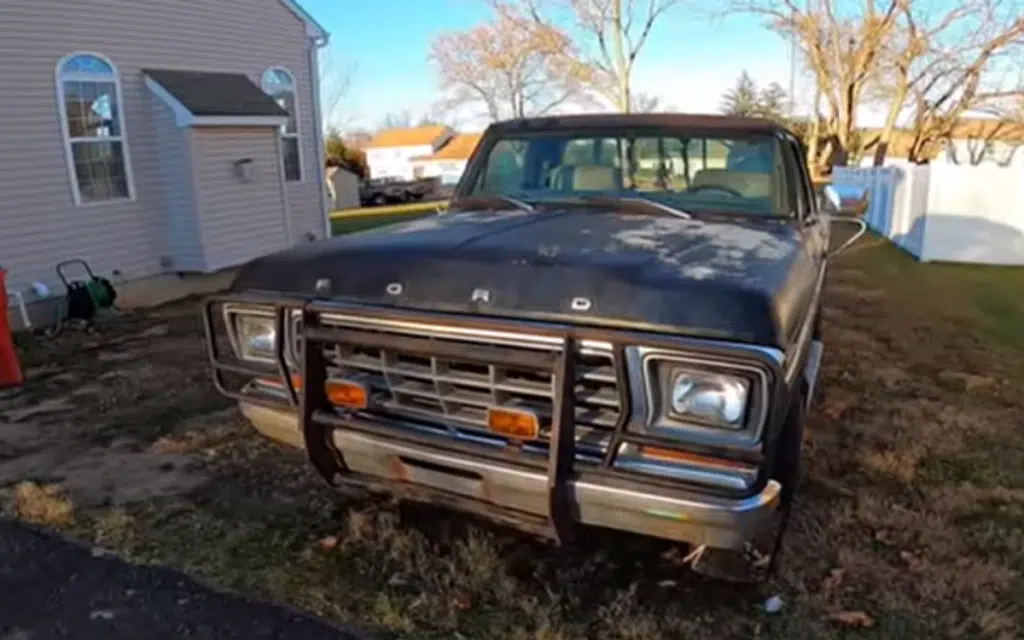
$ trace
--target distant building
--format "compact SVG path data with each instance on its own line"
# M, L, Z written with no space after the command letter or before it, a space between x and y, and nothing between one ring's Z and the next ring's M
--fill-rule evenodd
M414 158L432 155L444 146L455 134L454 130L442 125L432 125L405 129L390 129L379 132L363 148L365 152L371 179L390 178L408 180L423 177L421 168L414 162Z
M417 157L413 159L415 167L425 177L440 177L441 185L448 186L456 184L464 172L467 162L480 140L482 134L476 133L455 135L443 146L432 154Z

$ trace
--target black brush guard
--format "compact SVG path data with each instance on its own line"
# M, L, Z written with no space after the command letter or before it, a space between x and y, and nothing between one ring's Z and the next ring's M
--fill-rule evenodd
M271 297L251 294L222 294L207 299L203 305L203 317L214 383L219 392L230 398L275 409L288 408L299 412L301 428L309 461L332 487L341 479L373 489L388 490L428 502L447 504L565 543L575 537L574 507L569 486L576 462L574 412L574 342L585 339L611 342L622 411L599 466L586 470L624 488L690 487L683 481L612 468L623 442L681 451L680 442L626 431L630 411L629 385L624 364L626 344L695 348L719 356L736 356L736 350L728 345L667 337L652 336L602 329L451 315L296 298ZM438 355L438 343L426 338L386 336L370 332L321 326L320 317L322 313L348 313L370 318L395 319L511 331L527 330L534 335L558 336L562 343L559 353L522 353L523 364L549 367L554 371L556 390L547 458L527 454L514 447L499 448L425 434L351 412L342 416L333 410L326 397L327 363L322 349L313 347L341 342L369 346L400 341L403 349ZM547 476L548 516L543 522L529 522L530 514L505 514L506 509L459 495L439 495L440 490L405 487L396 492L393 485L374 478L353 477L346 466L343 453L334 448L329 434L338 428L347 430L532 470L544 470ZM216 310L226 304L273 309L276 329L275 365L265 366L225 360L217 345ZM762 469L756 483L745 493L696 485L700 492L718 496L742 498L760 491L768 480L762 455L721 448L705 448L687 443L684 451L757 464ZM224 372L279 380L286 391L284 401L265 395L232 390L224 382ZM286 320L298 309L302 317L302 347L298 365L301 385L296 389L285 356ZM489 364L495 356L486 344L469 351L460 350L457 357L472 363ZM762 362L777 374L777 365L765 357ZM768 417L772 425L778 420L778 411ZM744 351L744 359L749 362L751 353ZM771 397L778 395L777 383Z

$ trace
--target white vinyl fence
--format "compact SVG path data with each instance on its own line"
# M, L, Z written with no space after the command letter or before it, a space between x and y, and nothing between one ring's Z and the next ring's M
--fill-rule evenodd
M922 261L962 262L984 264L1024 265L1024 170L1013 167L935 164L863 168L835 167L831 178L837 186L856 186L867 190L870 204L864 218L871 229L884 236Z

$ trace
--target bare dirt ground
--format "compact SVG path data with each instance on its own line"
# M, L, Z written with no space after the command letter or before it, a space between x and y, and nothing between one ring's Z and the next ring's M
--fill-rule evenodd
M805 443L806 473L778 576L769 584L748 588L709 581L677 568L678 550L655 541L596 531L575 548L561 550L450 512L378 502L362 495L337 495L321 485L300 455L258 440L210 383L195 301L109 322L98 335L69 334L52 343L26 339L22 349L29 381L22 391L0 395L0 484L7 510L27 520L48 524L134 559L179 567L215 585L285 602L383 637L435 638L794 638L1015 638L1024 626L1024 306L1024 271L918 265L879 241L866 241L833 266L827 293L826 350L821 395L809 420ZM783 611L768 615L761 605L771 594L783 597Z

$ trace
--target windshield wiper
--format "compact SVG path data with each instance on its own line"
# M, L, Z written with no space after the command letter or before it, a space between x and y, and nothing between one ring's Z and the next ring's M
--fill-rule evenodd
M640 196L616 196L594 195L576 195L564 200L612 206L636 206L667 214L684 219L692 219L693 215L684 210L676 208L658 201Z
M534 211L535 207L531 204L523 200L502 194L475 194L459 198L450 204L449 206L460 207L468 205L471 206L475 203L479 203L487 206L494 205L495 203L510 204L520 209L528 211Z

